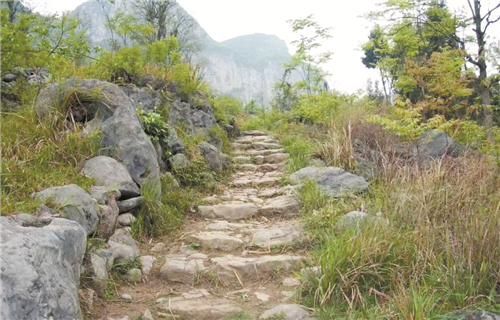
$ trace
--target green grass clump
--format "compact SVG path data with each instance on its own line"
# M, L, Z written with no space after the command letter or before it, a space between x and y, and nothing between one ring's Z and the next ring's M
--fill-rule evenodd
M97 131L85 137L82 133L82 127L76 122L76 128L68 129L62 115L46 119L38 119L35 108L32 104L23 104L19 112L7 113L1 113L1 129L2 133L1 146L2 150L1 201L1 211L3 215L18 212L32 213L38 204L38 203L29 196L34 192L48 187L65 185L73 183L85 189L89 188L93 181L79 173L79 167L87 159L97 155L100 149L101 135ZM62 110L66 106L61 106Z
M161 236L176 229L181 225L185 213L188 212L192 204L196 203L199 198L198 193L192 189L182 188L179 186L175 186L171 177L163 176L161 179L161 191L162 189L161 199L157 198L158 188L151 184L145 184L141 189L141 194L144 198L144 204L141 208L136 220L132 225L132 232L134 236Z

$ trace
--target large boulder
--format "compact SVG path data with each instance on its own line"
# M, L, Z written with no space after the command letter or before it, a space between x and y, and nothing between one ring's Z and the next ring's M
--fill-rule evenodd
M365 191L369 186L368 182L363 177L352 174L340 168L334 167L327 167L323 168L315 167L306 167L290 175L290 183L298 184L306 180L310 180L315 181L319 189L321 189L326 195L337 197L353 192L355 193Z
M113 158L105 156L98 156L86 161L82 171L82 173L94 179L98 185L104 186L112 190L116 190L120 191L122 197L127 198L139 196L139 187L133 180L125 166Z
M0 249L2 253L0 285L0 295L2 299L0 306L0 319L55 320L82 319L79 303L78 289L82 263L86 247L86 232L78 223L65 219L55 218L50 225L41 228L20 226L7 217L0 217L1 237Z
M77 79L73 78L64 83L50 85L40 93L36 101L36 109L39 117L44 118L61 111L57 106L64 108L63 112L68 115L68 120L86 123L87 133L100 128L103 137L102 144L109 151L110 155L119 158L128 170L133 180L140 185L149 180L159 186L159 167L154 147L142 128L134 105L120 87L114 84L93 79ZM70 105L62 105L65 101L75 101Z
M160 109L164 103L164 99L161 92L153 90L149 87L143 88L139 88L133 85L129 85L125 86L120 87L130 99L136 107L136 108L144 110L148 112L154 111Z
M63 214L64 218L78 222L84 229L87 235L93 234L99 224L99 210L97 201L77 185L72 184L70 185L55 187L50 187L34 194L34 197L44 202L49 207L60 210Z
M464 150L463 146L456 142L443 131L436 129L431 130L427 130L421 137L418 142L419 146L419 155L417 152L416 147L413 151L414 154L419 156L423 160L435 159L440 158L445 155L449 155L455 157L461 154Z

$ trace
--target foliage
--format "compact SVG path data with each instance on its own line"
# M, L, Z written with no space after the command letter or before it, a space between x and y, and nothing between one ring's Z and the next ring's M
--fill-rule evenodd
M162 141L162 142L166 142L169 137L171 130L165 122L160 114L156 112L152 112L146 113L144 110L138 109L136 111L143 125L144 131L149 137L152 142L155 143Z
M226 95L216 95L210 99L210 101L213 107L215 117L220 125L228 124L234 121L237 116L242 113L242 103L236 98L231 97Z
M275 107L281 110L290 110L295 104L300 95L318 93L328 89L325 78L328 74L320 68L320 65L328 62L332 54L328 51L315 55L314 53L321 45L320 40L325 40L331 38L330 33L330 28L321 27L314 19L315 18L311 15L303 19L289 20L288 23L292 26L292 31L298 33L299 39L291 42L297 46L297 50L290 60L282 64L285 71L281 81L274 86L275 98L273 103ZM291 84L289 78L294 74L299 74L302 80Z
M141 208L136 221L132 225L132 232L134 236L159 236L174 230L179 227L182 222L184 214L188 211L193 202L196 202L198 196L193 190L180 188L179 186L176 186L171 176L165 175L161 177L161 188L163 191L159 200L158 197L158 189L152 184L146 184L141 187L141 194L144 198L144 204Z
M87 159L97 155L100 149L101 136L98 131L86 136L82 135L82 127L77 124L73 130L68 130L63 117L66 113L66 104L59 107L60 113L57 117L49 119L38 119L34 106L25 103L17 113L2 113L1 129L2 133L1 147L2 151L1 200L1 214L8 214L16 212L33 212L37 205L36 201L31 198L30 194L45 188L73 183L85 189L89 188L93 181L89 178L79 174L79 166ZM23 97L22 101L34 101Z

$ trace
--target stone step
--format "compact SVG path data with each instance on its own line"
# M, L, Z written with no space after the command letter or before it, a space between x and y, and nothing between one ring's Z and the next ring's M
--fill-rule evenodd
M262 198L272 198L281 195L288 194L289 192L289 190L281 188L266 188L258 191L257 197Z
M305 239L305 234L301 226L287 226L283 227L279 227L268 229L263 229L254 231L253 236L251 241L251 245L260 247L265 248L270 248L275 246L290 245L296 245L302 243Z
M257 214L258 208L255 204L247 203L236 203L234 204L223 204L211 206L198 206L198 212L203 216L209 218L220 218L228 220L232 220L245 219Z
M278 185L279 183L280 178L278 177L262 177L264 178L251 179L243 178L239 178L235 180L232 181L232 185L236 187L242 188L255 187L261 188L262 187L269 187Z
M232 223L228 221L220 220L222 221L215 221L206 226L207 231L208 230L217 231L231 231L245 229L251 228L257 225L249 223Z
M257 281L263 281L275 276L287 274L291 271L300 270L304 258L300 256L286 255L268 255L257 257L250 257L248 258L230 255L213 258L210 260L216 265L212 267L218 272L219 279L226 285L245 286Z
M270 164L276 164L281 163L287 159L289 155L287 153L283 153L279 152L279 153L270 154L265 156L264 161L263 163Z
M283 153L286 151L282 148L278 148L280 149L274 149L254 150L236 150L235 153L237 155L255 156L264 155L264 156L273 154L278 153Z
M264 132L256 130L251 130L253 131L247 131L243 133L244 135L251 136L266 136L266 134Z
M267 136L245 136L234 140L234 142L239 143L244 143L263 142L278 142L273 137L269 136L265 135Z
M164 280L183 283L191 285L193 282L197 274L205 270L204 261L201 259L193 259L189 260L183 256L177 257L167 257L165 264L161 267L160 272L160 278Z
M244 247L247 243L240 238L230 235L230 233L221 231L214 231L212 232L200 232L196 234L192 235L192 237L200 242L203 249L217 250L230 252Z
M285 217L289 217L298 216L300 207L299 203L293 195L283 195L279 196L265 200L264 205L258 209L258 214L266 216L275 215L279 215Z
M251 149L256 150L268 150L279 149L283 148L281 144L276 143L260 142L255 142L251 144Z
M249 156L237 156L233 158L233 162L237 164L252 164L252 158Z
M188 320L190 319L203 320L214 320L225 319L235 314L243 312L242 310L235 301L227 299L219 299L201 298L203 299L198 299L176 300L170 299L158 305L159 309L169 314L173 313L180 318Z

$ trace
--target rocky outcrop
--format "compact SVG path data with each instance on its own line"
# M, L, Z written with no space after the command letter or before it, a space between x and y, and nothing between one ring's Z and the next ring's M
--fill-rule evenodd
M150 140L143 130L133 104L120 87L114 84L93 79L73 79L63 83L50 85L40 93L36 101L36 109L39 117L47 117L56 112L62 112L54 107L62 103L61 98L74 99L81 102L76 106L61 106L71 121L78 121L86 124L86 130L90 132L99 128L103 136L102 145L109 150L110 155L118 157L126 167L135 183L141 185L148 181L159 185L159 167L155 150Z
M5 319L61 320L82 318L79 304L78 289L82 262L86 246L86 232L78 223L65 219L54 219L51 224L44 227L22 227L6 217L0 217L1 235L0 250L2 254L0 285L0 295L3 301L0 305L0 318Z
M441 130L435 129L426 131L418 141L419 147L419 155L417 152L416 147L413 151L414 154L419 156L423 160L435 159L440 158L445 155L449 155L455 157L459 155L464 151L464 147L456 142L443 131Z

